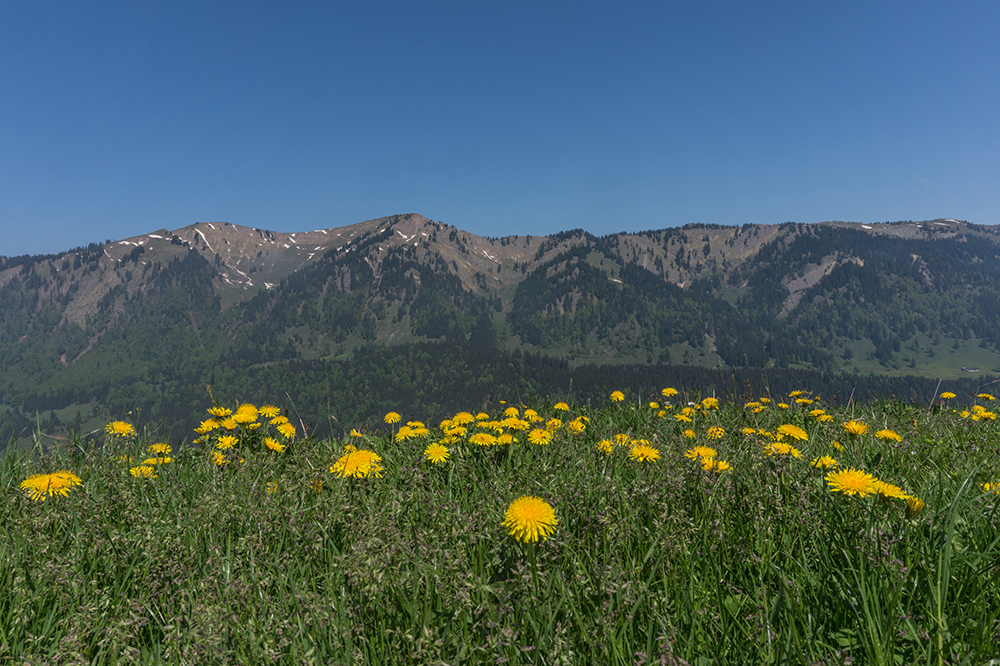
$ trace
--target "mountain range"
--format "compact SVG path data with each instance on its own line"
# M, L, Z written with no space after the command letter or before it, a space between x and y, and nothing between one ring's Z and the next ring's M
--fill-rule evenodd
M13 436L35 426L51 431L73 426L86 428L126 411L145 419L186 418L204 408L209 383L217 395L278 401L259 382L274 388L305 364L321 364L327 377L346 372L355 382L372 383L372 371L360 378L342 366L382 356L399 366L380 380L404 383L438 371L420 357L442 353L458 366L470 366L458 348L496 356L498 369L515 356L524 367L639 366L781 369L958 379L1000 368L1000 228L947 219L869 224L838 222L730 226L698 225L597 237L579 229L546 236L483 237L409 213L333 229L284 233L217 222L196 224L42 256L0 257L0 435ZM324 410L368 418L386 401L354 396L351 410L338 403L349 399L328 384L324 395L281 389L288 398L307 395L312 418ZM480 377L467 376L485 400L497 391Z

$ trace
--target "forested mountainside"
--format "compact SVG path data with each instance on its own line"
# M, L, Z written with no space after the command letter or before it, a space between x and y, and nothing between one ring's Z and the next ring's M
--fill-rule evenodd
M311 396L302 408L315 423L342 414L364 419L375 413L372 350L398 360L392 380L400 386L423 386L425 375L453 372L478 401L522 389L557 391L559 386L528 375L543 371L567 381L584 365L696 366L707 369L764 368L903 375L976 381L1000 365L1000 231L953 220L866 225L843 223L687 227L596 237L577 229L550 236L480 237L412 213L345 227L288 234L223 223L202 223L45 256L0 258L0 435L7 437L38 426L54 432L74 424L84 428L129 411L142 420L189 419L204 409L210 382L217 397L278 400L285 393ZM318 395L296 384L316 378L291 371L304 362L356 385ZM453 367L433 370L400 346L416 344L424 355L445 357ZM926 390L903 390L904 382L884 390L913 396ZM246 383L253 376L267 377L266 390ZM490 359L492 372L467 359Z

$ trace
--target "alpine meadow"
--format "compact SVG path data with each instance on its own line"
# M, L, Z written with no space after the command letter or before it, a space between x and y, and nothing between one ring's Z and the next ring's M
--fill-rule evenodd
M0 258L0 480L5 491L0 506L0 663L49 664L806 664L993 664L1000 655L1000 437L995 406L1000 365L1000 229L956 220L684 227L598 237L577 229L550 236L479 237L413 213L309 232L282 233L214 221L51 254Z

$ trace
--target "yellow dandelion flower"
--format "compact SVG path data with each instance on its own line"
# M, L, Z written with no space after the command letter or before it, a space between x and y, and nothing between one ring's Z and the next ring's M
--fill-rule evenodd
M913 496L909 496L906 500L907 507L906 508L906 518L912 518L921 512L925 508L925 503L917 497Z
M818 415L817 420L821 422L831 422L835 419L832 415L828 414L823 414L819 416Z
M212 462L218 466L221 466L229 462L225 455L219 451L214 451L211 455Z
M703 399L701 403L701 409L718 409L720 402L717 398L713 397L709 397Z
M678 391L673 388L665 388L661 390L661 395L668 398L678 395Z
M795 391L790 392L788 397L792 398L796 398L802 396L806 394L806 391L802 390L793 390Z
M713 458L702 459L702 468L707 471L713 471L717 473L721 473L731 469L731 465L725 460L717 460Z
M562 427L563 424L561 420L557 418L551 418L546 421L546 429L551 432L557 430Z
M713 426L708 429L705 436L709 439L720 439L726 435L725 430L721 427L717 426Z
M987 401L995 401L996 399L993 395L985 393L979 393L981 394L977 394L977 398Z
M885 440L900 442L902 441L902 437L892 430L890 429L884 429L876 432L875 435L876 439Z
M214 447L221 450L229 449L233 447L238 441L237 437L230 435L224 435L218 439Z
M478 446L490 446L495 445L497 441L495 436L484 432L478 432L469 437L469 442Z
M864 423L852 419L852 420L843 423L842 425L844 429L849 435L856 436L864 435L868 430L868 425Z
M858 495L862 497L875 493L875 478L862 470L848 468L843 470L828 473L825 478L830 487L831 492L842 492L848 495Z
M947 391L940 394L940 398L945 399L943 400L948 400L952 399L956 397L956 394Z
M222 418L228 416L232 414L231 410L225 407L219 406L214 406L206 411L214 417Z
M357 430L356 428L352 428L349 434L350 437L358 438L363 437L362 433Z
M135 435L135 428L130 424L123 421L113 421L107 425L105 429L108 434L118 438L127 438Z
M817 418L825 414L825 410L823 409L814 409L809 412L810 417Z
M476 420L479 421L483 421L488 420L490 419L490 415L485 412L480 412L476 414Z
M579 434L583 433L586 429L586 423L578 418L570 422L566 427L567 431L573 434Z
M407 440L413 436L411 427L403 425L405 426L400 427L398 431L395 436L395 441L400 442Z
M692 429L687 429L682 432L683 436L691 440L697 439L697 432Z
M508 433L504 433L497 436L496 441L496 445L509 445L516 444L518 441L516 437L512 434Z
M150 478L155 479L157 476L156 468L151 465L140 465L129 469L131 475L138 478Z
M679 422L689 423L693 420L688 416L682 413L680 413L673 416Z
M638 462L653 462L660 459L660 453L656 448L646 444L637 444L630 449L629 456L630 459Z
M795 401L796 404L803 405L810 405L814 404L815 401L811 399L805 398L797 398Z
M549 431L539 428L535 428L528 433L528 442L538 445L548 445L552 440L552 435Z
M427 460L434 464L442 463L448 460L450 456L449 449L441 443L432 443L423 452Z
M783 410L787 410L791 408L788 404L781 402L783 403L778 403L778 407Z
M769 398L765 397L761 397L759 400L760 403L765 406L771 404L772 400Z
M649 404L650 409L657 410L661 407L659 403L655 401L650 401Z
M172 449L170 445L166 443L155 443L147 446L147 452L162 455L171 453Z
M242 410L238 410L231 418L237 423L241 425L247 425L253 423L257 418L256 412L251 413L250 411Z
M268 404L264 404L259 410L260 415L268 419L274 418L280 414L280 409L274 405Z
M37 501L44 501L49 497L58 495L66 498L73 487L82 485L82 480L72 472L64 470L51 473L31 475L21 483L19 487L27 492L30 499Z
M607 439L602 439L597 443L596 448L603 453L607 455L611 455L614 449L614 444L611 440Z
M756 409L756 408L761 406L761 403L754 401L749 402L745 403L744 408L745 409Z
M811 466L823 469L828 469L838 467L839 465L838 461L832 457L824 455L813 459L811 463Z
M784 442L777 441L764 448L767 455L786 455L797 458L801 458L801 452L793 446Z
M511 406L504 410L503 415L508 418L515 418L519 416L520 412L516 407Z
M290 423L287 422L276 425L276 429L280 435L281 435L286 439L291 439L295 437L296 433L296 428Z
M569 411L569 407L568 403L564 402L557 402L553 407L554 410L561 411Z
M234 417L230 416L222 420L219 424L223 429L228 430L233 430L237 428L239 424Z
M400 422L401 418L401 415L393 411L389 411L384 417L384 422L388 424L394 424Z
M685 452L684 456L695 461L699 460L703 460L711 458L715 458L717 454L716 450L706 446L696 446Z
M503 526L507 528L509 535L522 542L537 542L540 536L543 541L555 531L558 522L553 507L541 498L533 496L523 496L513 501L506 510Z
M620 402L624 400L624 393L616 390L610 394L610 399L614 402Z
M381 465L381 457L372 451L355 449L346 451L344 455L330 468L330 472L342 478L346 477L363 478L374 476L378 478L382 477L384 469Z
M458 412L451 420L453 424L462 425L474 422L476 419L471 413L467 412Z
M885 499L889 499L893 498L898 499L907 500L909 495L903 491L900 487L888 483L878 479L875 479L872 485L874 493Z
M984 493L1000 494L1000 482L988 482L981 484L981 488Z
M844 450L844 446L838 441L833 441L831 445L834 449L840 451L840 450Z
M741 429L741 433L746 436L751 436L757 433L756 429L755 429L751 427L745 427Z
M271 421L268 422L272 425L277 426L283 423L288 423L289 419L283 415L279 415L269 420Z
M154 457L143 460L140 464L142 466L152 466L164 464L168 464L174 461L172 458L165 456L160 457Z
M265 437L264 442L265 446L269 449L278 452L283 452L287 446L276 439L271 437Z
M777 428L777 432L781 434L803 442L809 439L808 433L800 427L790 424L783 424Z

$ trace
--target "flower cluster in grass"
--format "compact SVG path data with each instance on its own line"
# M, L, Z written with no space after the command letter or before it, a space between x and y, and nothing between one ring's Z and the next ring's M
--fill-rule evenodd
M277 453L282 453L297 434L296 428L279 408L268 403L259 408L250 403L239 403L235 410L216 404L207 410L211 416L194 429L199 436L194 442L206 447L214 464L221 467L239 460L246 451L262 447Z

